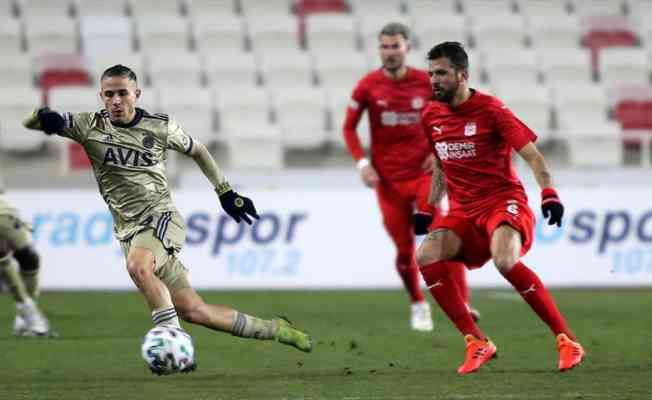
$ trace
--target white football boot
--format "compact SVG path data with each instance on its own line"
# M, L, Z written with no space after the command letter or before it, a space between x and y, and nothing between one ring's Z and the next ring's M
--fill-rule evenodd
M18 336L23 336L27 329L27 324L25 320L21 315L20 313L17 313L14 321L13 330L13 335Z
M429 303L425 301L417 302L411 304L411 329L416 331L425 332L429 332L433 330L433 323Z
M49 322L47 319L38 308L31 298L22 303L17 304L17 319L19 317L23 319L25 326L20 335L21 336L54 337L58 336L55 332L51 331Z

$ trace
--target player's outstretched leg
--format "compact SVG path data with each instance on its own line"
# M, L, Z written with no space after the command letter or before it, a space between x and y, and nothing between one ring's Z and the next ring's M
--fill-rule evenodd
M211 329L230 333L234 336L262 340L274 340L280 343L294 347L305 352L311 352L314 346L312 338L306 333L296 328L285 318L280 318L269 320L262 319L243 313L224 305L208 304L191 288L187 287L176 291L172 295L174 304L181 318L188 322L201 325Z

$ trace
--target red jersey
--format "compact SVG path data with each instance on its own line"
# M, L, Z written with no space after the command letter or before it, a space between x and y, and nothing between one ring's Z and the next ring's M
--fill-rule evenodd
M536 140L537 136L522 122L497 98L472 89L472 94L468 100L454 108L444 103L431 100L424 110L422 116L425 132L431 144L433 153L441 162L447 186L447 192L452 204L458 205L465 214L474 217L500 202L511 199L527 201L527 196L512 164L512 149L520 150L525 145Z
M354 159L358 160L365 156L357 133L356 128L364 110L368 111L371 141L371 160L381 179L392 181L414 179L424 174L422 163L430 152L428 142L424 138L421 116L421 112L431 94L430 78L426 72L408 66L406 75L401 80L394 80L385 75L382 68L369 73L359 81L353 92L343 127L346 144Z

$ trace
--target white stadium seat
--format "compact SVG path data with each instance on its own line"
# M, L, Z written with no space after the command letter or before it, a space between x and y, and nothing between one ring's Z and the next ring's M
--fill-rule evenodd
M80 33L81 45L83 52L86 56L91 58L100 53L104 53L131 52L133 48L133 27L129 18L121 16L85 16L80 18Z
M609 47L601 50L599 56L599 70L600 80L602 84L609 86L632 83L641 84L648 84L650 81L650 61L647 53L643 48L629 47Z
M551 105L550 90L544 85L522 85L515 81L512 85L501 85L496 91L495 95L507 106L511 109L513 113L533 130L543 140L550 138L551 128Z
M367 58L362 53L356 52L345 54L341 51L340 56L336 57L330 54L316 53L314 55L315 68L321 85L327 87L349 86L352 88L362 76L369 71L369 64Z
M77 28L74 20L66 18L51 19L44 23L33 21L26 22L25 27L28 51L33 55L37 55L43 52L72 53L76 53L78 49L77 36Z
M98 17L100 16L105 17L123 17L127 15L128 4L128 0L116 0L112 1L100 0L75 0L74 3L78 18L82 18L91 16Z
M503 84L509 84L513 82L519 82L522 84L535 84L539 83L539 63L536 54L530 50L511 50L507 52L494 53L488 50L485 54L485 66L489 81L494 87L498 88Z
M177 0L131 0L129 3L129 8L133 17L137 18L138 20L147 19L155 19L159 18L170 19L181 17L181 2Z
M150 82L153 86L162 87L167 85L171 82L182 87L191 89L205 86L204 63L201 57L196 53L174 53L158 52L148 54L146 58L149 74Z
M299 21L295 16L287 15L289 16L268 17L258 17L254 19L249 19L247 25L252 49L260 53L267 53L272 54L279 52L298 51L300 47L298 31L299 27Z
M556 50L550 49L549 51L540 53L542 70L545 81L548 85L552 85L559 86L565 84L590 84L593 80L591 64L591 55L589 49L567 49L564 48Z
M307 48L314 54L329 52L334 54L340 51L348 51L357 49L355 21L351 15L330 13L320 14L310 14L305 18Z
M281 90L274 96L274 100L278 124L281 129L284 148L306 149L316 148L325 144L327 140L327 103L325 93L319 88L308 89Z
M148 18L137 19L136 25L137 39L140 45L140 51L144 51L150 53L162 51L185 53L189 48L189 24L185 19L178 17L162 17L154 19Z
M227 53L210 53L206 54L206 72L210 85L216 89L235 88L241 87L253 89L258 84L259 78L258 64L257 59L253 53L247 52L237 52ZM223 61L228 59L228 63Z
M214 93L211 89L205 88L196 88L187 87L180 91L175 88L169 87L159 89L160 99L160 108L162 112L167 114L176 120L186 133L206 144L212 143L216 139L215 130L215 104Z
M261 70L265 85L271 88L308 87L313 86L314 78L311 58L304 52L297 51L295 52L281 54L275 53L261 54Z
M21 88L31 88L34 84L35 81L33 63L31 57L23 53L19 53L2 60L4 61L0 62L0 86L4 92L5 91L17 90Z
M0 148L7 150L22 151L35 150L44 143L46 137L42 133L29 130L23 127L22 122L34 109L42 104L42 95L41 91L30 86L24 86L26 87L14 88L10 91L4 90L0 91Z
M22 53L22 28L19 20L8 16L2 16L0 13L0 52L3 56L3 59L16 56Z
M216 19L203 18L199 19L194 19L191 25L197 49L199 51L205 54L210 53L224 53L222 52L232 53L236 51L244 51L245 47L245 33L244 22L240 17L233 15L233 16Z

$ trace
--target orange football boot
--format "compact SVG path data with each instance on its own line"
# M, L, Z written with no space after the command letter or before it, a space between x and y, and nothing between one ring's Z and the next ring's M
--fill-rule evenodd
M483 365L493 358L497 357L497 349L494 343L489 340L484 340L478 339L472 335L466 335L464 338L466 342L466 354L464 363L458 368L457 372L462 375L475 372Z
M585 354L583 347L577 342L572 341L568 336L562 333L557 336L557 347L559 354L559 362L558 366L560 371L563 372L573 368L581 363Z

